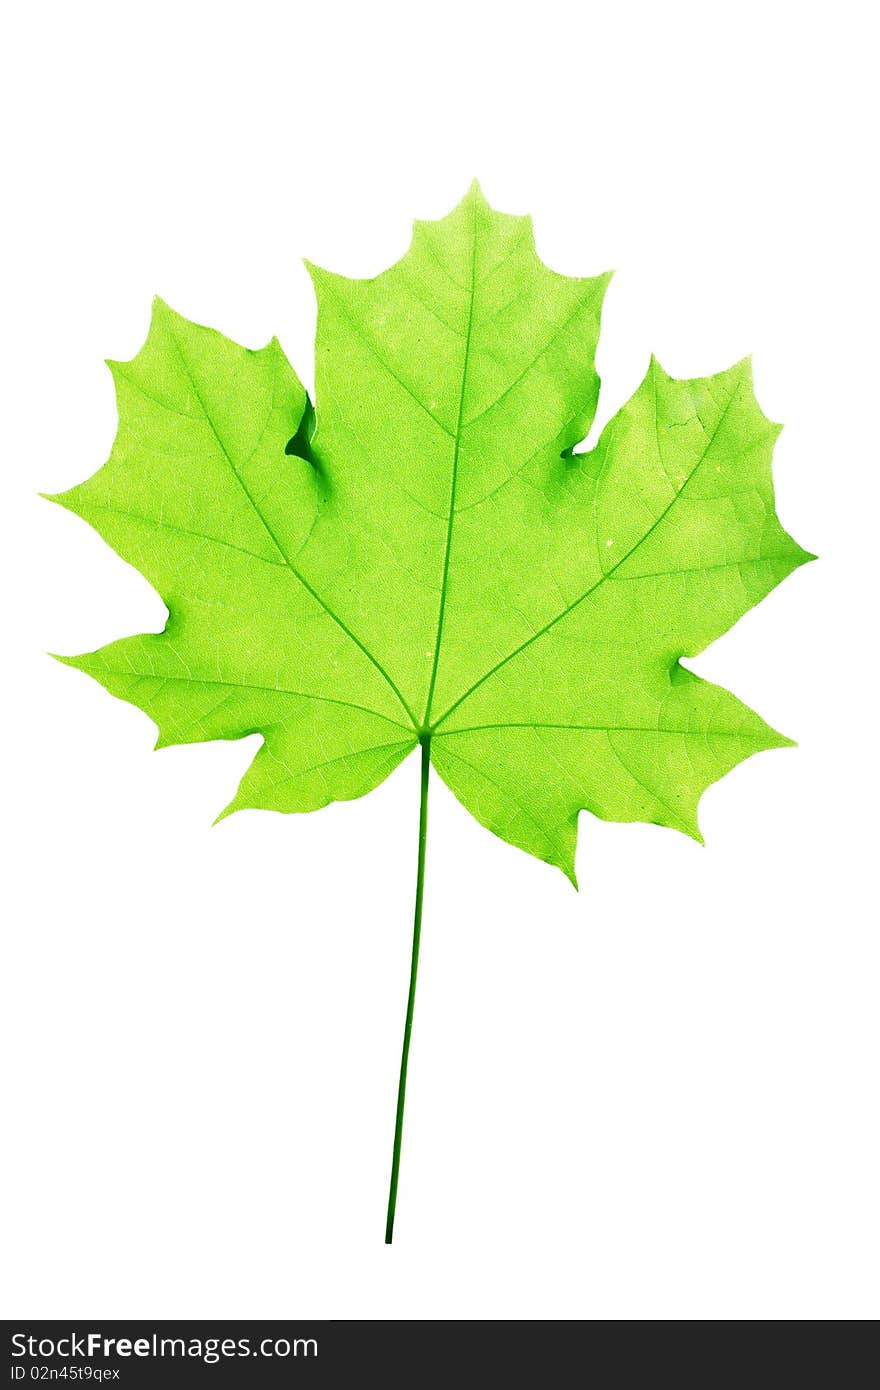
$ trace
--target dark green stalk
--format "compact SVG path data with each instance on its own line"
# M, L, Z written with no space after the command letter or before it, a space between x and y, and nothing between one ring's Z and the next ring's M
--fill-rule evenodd
M392 1243L398 1184L408 1062L416 991L424 883L427 825L428 793L430 762L430 733L421 736L421 773L418 860L410 980L401 1059L385 1238L386 1245Z

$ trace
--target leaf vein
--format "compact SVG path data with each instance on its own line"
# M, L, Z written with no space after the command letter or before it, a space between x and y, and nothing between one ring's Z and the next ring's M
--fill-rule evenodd
M589 597L641 546L663 521L702 466L742 385L741 379L732 392L719 417L702 453L678 493L674 496L648 529L620 559L580 596L495 665L458 698L435 723L434 730L477 689L500 669L566 617Z

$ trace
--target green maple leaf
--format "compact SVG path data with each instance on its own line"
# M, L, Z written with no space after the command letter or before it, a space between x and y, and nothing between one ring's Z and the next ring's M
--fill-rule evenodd
M422 894L429 763L483 826L573 877L578 813L671 826L698 838L697 803L706 787L750 754L789 743L735 697L682 666L809 558L783 529L774 512L770 457L778 432L756 403L747 362L708 378L677 381L652 360L644 381L585 454L573 450L591 428L600 387L593 363L608 276L570 279L550 271L535 255L530 219L496 214L475 187L440 223L416 223L409 253L376 279L352 280L311 267L319 304L315 412L276 340L254 353L156 303L147 343L131 363L113 363L120 427L109 461L89 480L55 499L87 520L157 588L170 612L164 632L130 637L69 661L145 712L158 724L160 745L262 734L264 741L225 813L247 807L303 812L371 791L420 743L422 751L421 833L414 955L398 1110L388 1235L393 1217Z

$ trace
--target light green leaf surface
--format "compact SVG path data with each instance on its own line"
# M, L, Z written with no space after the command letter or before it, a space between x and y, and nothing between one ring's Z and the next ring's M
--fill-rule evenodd
M644 381L587 454L572 453L593 421L599 389L594 362L606 276L573 279L550 272L535 255L530 220L491 211L476 186L447 219L416 224L409 252L374 280L351 280L311 267L319 304L316 356L316 430L304 390L276 341L254 353L183 319L157 300L147 342L133 362L112 364L121 422L110 460L90 480L55 499L88 521L159 590L170 611L165 632L128 638L69 661L151 715L163 745L262 733L264 742L229 807L305 811L370 791L422 740L438 772L472 814L493 832L573 876L578 813L664 824L698 837L697 802L707 786L751 753L788 743L732 695L681 667L810 557L783 530L774 512L770 457L778 430L756 405L747 362L704 380L674 380L653 360Z

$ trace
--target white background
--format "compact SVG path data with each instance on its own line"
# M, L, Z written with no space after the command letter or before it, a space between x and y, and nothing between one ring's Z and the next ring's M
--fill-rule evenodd
M878 989L876 772L877 270L875 83L867 4L497 4L190 4L20 5L3 41L7 155L3 307L4 939L3 1313L7 1316L277 1316L624 1319L865 1318L878 1315ZM787 427L777 448L778 512L800 543L820 553L695 663L801 743L751 760L705 795L705 849L670 831L581 820L578 895L559 873L492 838L433 780L422 960L395 1246L381 1242L411 928L419 767L414 757L368 799L299 818L246 811L211 829L258 741L151 751L155 731L143 715L47 657L163 625L162 602L78 520L35 497L80 481L107 457L116 422L107 358L133 356L145 336L151 295L253 347L276 333L308 382L315 309L301 256L350 274L376 274L406 249L410 218L443 216L477 174L495 207L534 214L539 253L556 270L587 275L615 266L600 354L600 425L635 388L652 349L676 376L716 372L752 351L760 403Z

